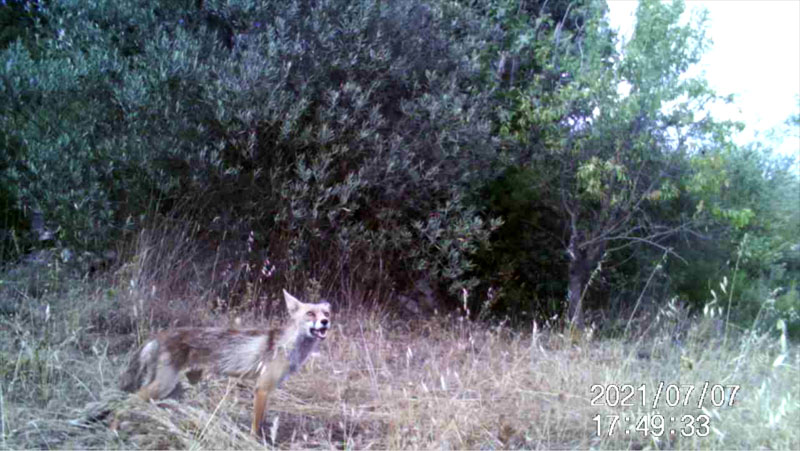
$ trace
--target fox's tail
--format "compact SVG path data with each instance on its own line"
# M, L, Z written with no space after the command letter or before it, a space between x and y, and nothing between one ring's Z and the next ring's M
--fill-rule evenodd
M127 370L122 374L120 384L120 389L129 392L135 392L149 384L155 379L160 345L157 340L153 339L144 344L131 358Z

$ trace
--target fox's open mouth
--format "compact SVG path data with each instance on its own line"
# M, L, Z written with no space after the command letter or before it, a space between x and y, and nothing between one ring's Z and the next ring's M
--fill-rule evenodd
M319 328L311 328L310 331L311 335L315 337L320 339L324 339L327 335L328 329L327 327L323 327Z

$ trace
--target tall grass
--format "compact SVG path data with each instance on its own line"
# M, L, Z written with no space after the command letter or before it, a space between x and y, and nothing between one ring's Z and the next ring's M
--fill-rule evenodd
M658 449L797 449L800 445L800 353L780 335L731 330L726 338L717 321L722 312L715 307L678 328L674 305L666 307L650 333L610 339L593 338L591 333L565 335L535 326L521 331L447 315L407 321L388 311L365 311L340 300L331 335L301 371L286 381L271 399L264 436L255 440L248 435L252 398L250 383L213 376L192 387L185 383L181 399L146 404L116 390L117 380L140 336L172 323L168 317L150 321L151 316L172 314L158 305L180 305L187 292L152 289L171 266L137 267L141 264L173 265L188 255L141 240L132 259L112 276L101 280L67 279L55 290L40 290L32 297L25 281L2 276L2 294L16 299L15 310L0 317L0 446L5 449L36 448L186 449L319 448L376 449L438 448L455 449L543 448ZM635 418L654 416L708 415L708 436L628 433L622 427L609 437L609 418ZM598 385L607 389L625 384L646 388L646 406L613 407L613 400L591 403ZM669 407L664 399L651 406L660 383L695 388L691 404ZM705 384L740 387L731 405L714 406L709 398L698 408L699 391ZM192 324L226 324L228 316L206 313L192 316ZM601 416L601 433L597 435L596 414ZM116 315L116 323L96 319ZM148 261L158 249L163 258Z

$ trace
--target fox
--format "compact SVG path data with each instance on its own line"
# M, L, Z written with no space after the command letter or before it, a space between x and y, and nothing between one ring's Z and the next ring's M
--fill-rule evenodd
M144 401L156 400L168 397L177 387L180 373L184 370L190 383L195 384L202 376L204 370L212 373L255 380L251 435L258 437L270 394L288 377L302 367L307 358L327 336L331 325L331 307L328 302L314 303L303 303L284 289L283 294L289 317L283 327L270 329L202 328L178 328L161 332L141 346L130 360L129 366L120 379L120 388L124 391L135 393Z

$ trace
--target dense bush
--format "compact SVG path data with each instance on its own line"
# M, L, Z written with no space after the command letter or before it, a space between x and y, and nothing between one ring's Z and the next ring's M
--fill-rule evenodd
M741 324L761 310L764 294L797 282L797 268L791 262L797 223L797 177L758 148L740 149L729 142L736 125L696 119L703 106L718 98L702 80L682 76L706 46L702 26L681 24L682 3L643 2L634 39L621 47L605 19L606 4L601 0L353 1L190 1L75 0L58 2L8 1L0 6L0 97L0 199L3 259L36 246L30 220L41 213L54 238L43 245L100 255L147 227L151 234L192 238L193 270L173 279L221 281L219 297L252 293L250 282L264 283L256 292L311 288L359 300L385 300L416 287L429 285L443 298L466 300L474 316L496 313L544 319L589 308L631 312L644 296L655 304L674 295L700 308L722 276L746 278ZM775 311L788 318L797 296L777 295ZM746 235L750 244L736 277L732 265Z
M469 256L487 237L489 226L464 199L467 189L489 176L495 151L490 137L488 94L475 85L481 68L473 56L483 48L478 24L466 8L417 2L334 1L313 2L201 2L202 8L171 2L53 2L43 12L48 24L39 29L37 55L17 40L4 51L1 131L7 142L18 143L19 166L4 168L5 186L19 186L19 204L44 212L62 245L100 250L142 224L147 213L181 213L206 229L209 242L252 236L262 256L276 263L281 282L298 285L311 275L329 287L358 283L383 294L424 277L453 290L473 284L465 274L470 267Z

